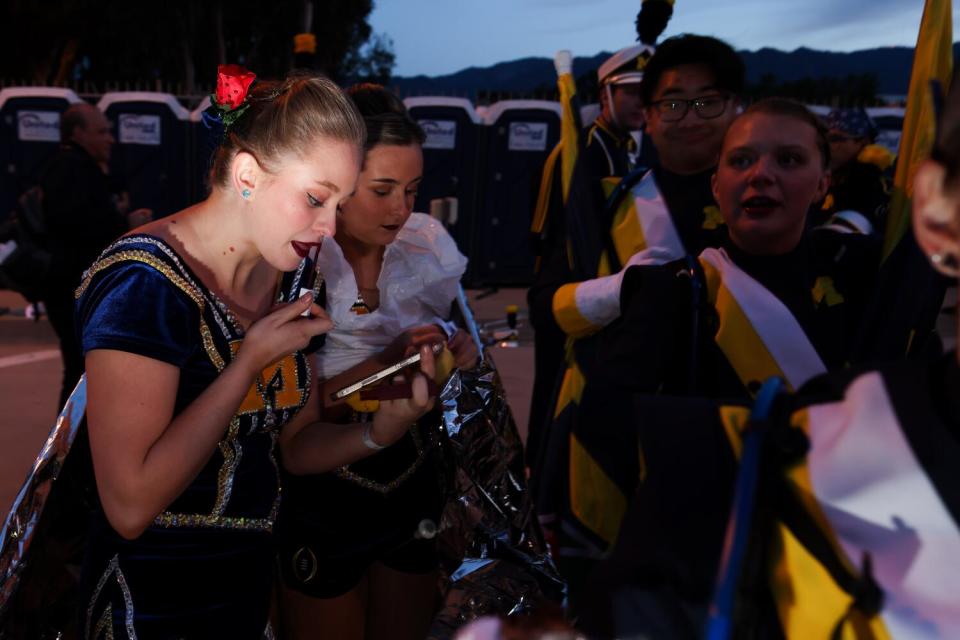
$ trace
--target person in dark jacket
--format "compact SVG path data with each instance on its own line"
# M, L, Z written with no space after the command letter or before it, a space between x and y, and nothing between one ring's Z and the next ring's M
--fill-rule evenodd
M83 272L111 242L128 230L149 221L152 215L149 209L140 209L127 213L119 210L110 178L101 168L108 163L114 140L108 119L95 107L86 103L79 103L68 108L61 116L61 146L50 162L41 180L44 218L47 229L49 246L53 256L44 304L51 323L59 339L64 368L61 392L58 407L62 407L84 370L83 358L74 326L74 291L80 283Z
M647 130L657 150L659 162L651 168L638 169L622 182L623 197L604 211L603 233L610 239L589 273L576 262L576 242L584 240L570 232L568 243L558 243L544 257L539 274L528 295L531 319L539 340L542 333L559 333L569 345L556 383L554 399L543 412L546 418L542 425L531 424L528 459L532 459L532 488L547 535L555 535L560 568L569 582L571 607L575 611L579 587L596 558L602 555L617 531L614 510L586 512L578 509L582 497L601 494L606 490L591 483L578 465L584 449L572 431L581 398L579 391L589 384L596 341L620 315L619 293L622 280L635 264L661 264L699 253L709 246L716 246L723 223L710 186L725 132L735 118L744 80L744 63L728 44L711 37L688 35L664 40L645 66L641 87ZM566 220L574 220L586 207L572 212L575 191L571 187ZM542 433L538 442L534 428L538 425ZM580 216L586 228L587 216Z

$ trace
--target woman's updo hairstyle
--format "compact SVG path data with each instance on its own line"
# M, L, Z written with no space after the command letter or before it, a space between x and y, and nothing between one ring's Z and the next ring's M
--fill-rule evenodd
M211 170L211 185L229 185L229 167L234 156L242 150L254 156L265 171L274 172L278 158L288 153L305 156L320 138L324 138L356 145L358 151L364 148L366 135L363 121L354 104L337 85L325 77L313 75L293 75L282 81L257 81L250 90L247 100L248 108L228 129L213 159Z
M816 144L821 156L822 166L825 170L830 167L831 154L828 139L828 132L822 120L801 103L791 99L779 97L768 97L760 100L750 105L740 117L744 117L756 113L785 117L794 119L809 125L814 129Z
M361 115L366 126L367 133L365 151L369 151L379 145L392 145L399 146L422 145L427 138L418 123L411 118L401 100L381 85L370 83L362 83L350 87L347 92Z
M954 75L951 82L951 88L943 103L938 123L937 135L935 143L931 153L931 158L943 166L946 173L946 186L954 187L960 184L960 69Z

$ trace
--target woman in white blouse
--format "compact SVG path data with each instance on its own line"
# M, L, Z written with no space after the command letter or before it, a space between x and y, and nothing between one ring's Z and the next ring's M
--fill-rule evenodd
M426 415L396 442L384 441L372 426L364 431L364 444L379 451L363 462L320 475L300 475L298 433L282 433L281 444L285 469L284 500L278 527L282 581L280 615L284 638L377 639L423 638L427 633L436 600L436 543L417 534L421 521L437 522L444 502L431 426L439 422L435 413ZM355 192L339 211L335 241L323 244L316 262L327 283L327 311L334 324L315 360L318 379L326 381L321 392L329 404L325 419L348 422L363 421L367 406L330 402L330 393L410 354L424 344L446 343L460 369L474 366L479 352L469 336L447 321L467 261L439 221L411 211L423 170L421 146L425 135L397 98L377 85L361 85L349 91L367 126L365 156Z

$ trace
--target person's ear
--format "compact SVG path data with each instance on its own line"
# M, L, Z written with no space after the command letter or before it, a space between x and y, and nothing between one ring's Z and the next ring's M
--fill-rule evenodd
M234 157L231 165L232 171L232 184L236 193L245 199L250 199L254 194L257 186L261 181L263 171L256 159L252 154L244 151L239 151Z
M824 170L819 180L815 197L813 201L815 203L821 202L826 196L830 186L831 180L831 174L828 168Z
M952 278L960 277L960 213L960 189L956 188L950 189L946 183L946 170L941 164L927 159L917 170L913 184L913 226L917 243L928 257L935 269Z

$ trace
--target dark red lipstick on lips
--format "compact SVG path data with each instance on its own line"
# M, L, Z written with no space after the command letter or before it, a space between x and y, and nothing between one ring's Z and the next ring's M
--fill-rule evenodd
M311 243L307 243L296 241L292 241L291 244L295 252L302 258L306 258L309 256L315 257L321 246L322 242Z

